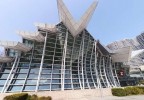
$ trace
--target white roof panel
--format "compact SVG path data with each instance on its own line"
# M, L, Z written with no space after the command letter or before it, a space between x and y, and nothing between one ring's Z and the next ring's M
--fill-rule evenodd
M41 33L37 32L32 33L32 32L18 31L17 33L23 37L24 38L30 40L35 40L39 42L44 42L44 37Z
M24 45L23 43L11 41L0 41L0 46L7 48L9 48L21 51L26 52L30 50L31 48Z
M80 21L76 22L73 18L69 11L65 5L62 0L57 0L58 4L59 16L60 19L63 23L69 30L73 36L75 36L79 34L82 30L86 28L92 16L97 5L97 2L96 1L92 4L81 18Z

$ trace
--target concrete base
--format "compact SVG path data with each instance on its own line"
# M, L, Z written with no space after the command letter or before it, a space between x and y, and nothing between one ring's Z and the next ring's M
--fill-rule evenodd
M48 91L32 92L28 92L30 95L35 94L37 94L39 96L51 96L52 98L52 100L88 100L85 98L94 97L99 97L108 96L112 96L111 92L111 88L105 88L103 89L94 89L78 90L73 90L57 91ZM4 97L8 95L10 95L13 93L1 93L0 96L1 99L0 100L3 100Z

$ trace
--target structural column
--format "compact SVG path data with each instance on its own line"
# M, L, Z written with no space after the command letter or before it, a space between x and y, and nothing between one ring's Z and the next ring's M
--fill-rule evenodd
M44 59L46 46L47 38L47 31L46 34L44 44L42 56L40 67L38 76L38 80L36 86L36 91L35 89L36 93L38 91L39 83L40 79L43 66Z

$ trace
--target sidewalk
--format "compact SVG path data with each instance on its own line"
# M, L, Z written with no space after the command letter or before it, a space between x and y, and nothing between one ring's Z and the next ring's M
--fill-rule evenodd
M82 99L80 100L144 100L144 95L137 95L133 96L129 96L121 97L112 96L98 97L94 97Z
M75 98L71 99L73 98L65 99L66 100L144 100L144 95L139 95L135 96L130 96L120 97L112 96L98 97L89 97L89 96L81 98L73 99ZM61 100L63 100L62 98Z

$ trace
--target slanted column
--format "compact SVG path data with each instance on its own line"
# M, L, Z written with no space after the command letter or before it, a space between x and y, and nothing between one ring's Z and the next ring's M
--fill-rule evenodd
M81 58L81 65L82 71L81 75L82 73L82 82L83 86L82 89L85 89L85 85L84 82L85 84L84 79L84 65L83 67L84 63L84 58L83 60L84 56L84 42L85 36L85 32L83 30L82 42L81 55L82 60Z
M64 87L65 79L65 62L67 49L67 44L68 34L68 30L67 28L66 35L64 45L63 53L62 62L61 76L61 90L64 91Z
M1 93L5 93L7 85L8 85L8 82L11 77L11 76L16 65L18 59L18 55L17 55L14 62L11 70L8 76L3 88L1 92Z
M38 76L38 80L36 86L36 91L35 89L36 93L38 91L39 83L40 79L43 66L44 59L46 46L47 38L47 31L46 33L45 40L43 50L41 62Z
M97 87L95 81L94 81L93 73L92 73L92 59L93 59L93 54L95 54L95 51L94 52L95 44L94 43L92 49L91 49L92 51L91 51L91 57L90 57L90 71L91 71L91 77L92 77L92 80L95 88ZM95 56L94 56L95 57ZM94 59L95 59L95 58ZM96 73L96 72L95 72ZM97 77L97 76L96 77Z
M110 64L109 67L110 65L110 70L112 77L111 76L113 84L115 86L117 86L116 83L112 69L112 61L110 56L109 59Z
M81 79L80 75L81 77L80 69L81 65L80 67L80 59L81 53L81 49L82 41L81 43L79 51L78 62L78 76L79 80L80 88L83 89Z
M97 48L96 50L97 46L97 41L94 41L95 49L95 71L97 80L98 88L101 88L101 82L100 81L98 72L97 67L97 56L98 58L97 52Z
M103 59L103 68L105 79L106 79L107 87L110 87L110 84L107 77L105 69L106 69L105 62L106 62L104 56Z

